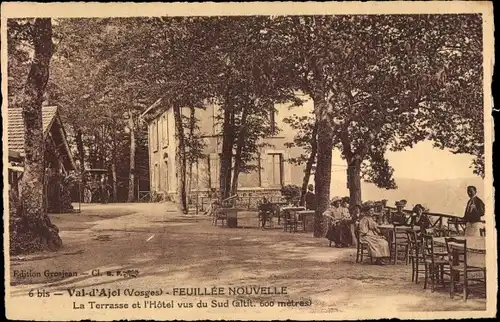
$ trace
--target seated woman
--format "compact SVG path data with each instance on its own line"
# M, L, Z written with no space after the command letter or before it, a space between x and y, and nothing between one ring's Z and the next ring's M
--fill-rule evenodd
M392 218L392 222L393 224L404 225L409 225L411 217L407 214L404 212L404 208L406 205L406 200L400 200L395 203L396 209L397 209L395 213L393 213Z
M326 220L325 221L327 224L327 231L325 236L330 242L334 242L336 247L340 247L336 230L337 225L342 218L343 211L341 205L341 199L338 197L334 197L331 202L331 207L326 210L323 214Z
M424 213L425 209L424 208L421 204L417 204L413 209L412 217L411 218L410 222L410 226L418 226L422 232L426 229L430 228L431 224L429 219L427 215L425 214Z
M351 235L350 225L352 221L349 212L348 204L346 198L341 199L336 196L332 201L332 207L325 211L324 216L328 217L330 223L329 224L327 233L325 237L331 242L334 242L335 247L347 247L351 245L353 241Z
M373 216L374 213L373 204L366 204L362 207L363 215L359 223L359 232L360 242L367 242L369 251L372 258L375 259L375 263L381 265L385 264L384 259L390 257L390 251L388 242L385 238L381 233Z
M211 190L209 196L211 200L210 202L210 206L207 209L204 215L213 216L215 215L216 208L220 205L219 198L219 197L215 188L211 188Z

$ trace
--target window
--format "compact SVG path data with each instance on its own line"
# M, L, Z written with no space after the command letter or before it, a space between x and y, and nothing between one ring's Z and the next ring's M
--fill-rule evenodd
M155 162L154 167L152 173L152 180L151 185L152 191L158 191L158 187L159 189L157 182L159 173L158 168L158 164L156 163Z
M153 148L153 152L156 152L158 149L158 131L157 120L155 120L152 122L151 129L151 135Z
M168 118L166 112L162 117L162 130L161 128L162 136L162 145L163 147L167 147L169 144L169 137Z
M273 187L281 187L283 184L283 157L281 153L272 153L268 155L271 167L270 166L269 173L269 185Z
M164 183L164 191L167 192L169 191L169 180L168 176L169 172L168 167L168 159L164 159L164 169L162 172L162 173L164 177L163 181Z
M210 178L211 188L219 188L219 178L220 168L219 170L220 164L219 162L220 158L220 154L215 153L211 153L209 156L210 163L209 164L209 172Z
M271 103L269 103L268 107L269 123L272 131L275 132L276 130L276 119L275 121L276 115L276 111L274 105Z

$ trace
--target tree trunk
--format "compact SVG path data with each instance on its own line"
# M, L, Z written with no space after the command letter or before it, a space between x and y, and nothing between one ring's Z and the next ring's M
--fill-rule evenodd
M315 106L314 106L318 128L317 145L317 164L315 176L315 191L317 203L317 206L314 223L314 237L324 237L324 222L322 214L329 207L330 195L331 171L333 142L331 129L324 114L327 107L324 99L322 99L317 102L315 100Z
M350 205L361 205L362 200L361 195L361 159L356 155L348 161L348 166L347 175L350 198Z
M304 171L304 175L301 190L300 205L303 206L305 205L305 197L311 174L313 165L317 155L317 132L318 127L316 121L312 131L311 140L311 152L306 164Z
M207 165L208 181L208 190L209 192L212 187L211 172L212 171L211 167L210 156L209 154L207 157Z
M194 144L194 134L196 122L195 113L195 109L194 107L190 107L190 113L189 134L190 135L189 140L190 144L189 149L191 149L190 153L189 154L189 163L188 184L188 194L190 198L191 196L192 189L193 173L193 165L195 161L195 156L192 150L193 149L192 145Z
M29 252L47 249L56 250L62 247L62 241L58 233L58 228L52 224L50 219L44 210L44 156L45 148L42 123L42 106L44 93L49 76L49 67L52 54L52 26L50 18L35 18L33 33L34 57L25 87L23 108L25 160L24 173L20 185L20 217L16 224L11 226L10 232L11 252L16 253Z
M223 132L222 153L220 161L220 178L219 182L221 199L228 198L231 186L231 171L234 139L233 130L234 113L230 107L227 104L224 109Z
M112 175L113 185L112 190L113 188L113 202L117 202L118 192L117 172L116 169L116 160L113 160L111 166Z
M81 166L81 170L84 170L85 168L85 156L83 140L83 134L81 129L79 128L77 128L75 132L75 138L78 154L78 158L80 162Z
M178 103L174 103L173 106L175 126L175 134L177 141L175 160L176 164L176 175L178 183L177 186L178 204L181 210L184 214L188 214L186 187L186 151L184 130L183 126L182 121L181 109Z
M87 179L85 175L83 175L85 168L85 153L83 141L83 135L82 130L78 127L74 127L76 145L77 147L78 157L80 164L80 169L78 169L80 172L81 181L82 181L81 185L82 187L86 187L87 183ZM79 200L83 200L83 195L84 189L81 189L79 197Z
M135 130L135 126L133 116L133 114L131 110L128 111L129 117L128 122L128 126L130 130L130 160L129 175L128 196L127 201L132 203L135 199L135 163L136 149Z
M238 180L241 169L241 162L242 164L241 156L244 143L245 145L246 125L246 121L248 113L248 107L243 109L242 115L241 117L240 128L236 144L236 149L234 159L234 165L232 182L231 187L231 194L233 195L237 194L238 186Z

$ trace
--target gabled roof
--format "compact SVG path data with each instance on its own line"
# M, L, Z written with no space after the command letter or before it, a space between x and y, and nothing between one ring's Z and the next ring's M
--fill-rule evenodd
M8 108L8 117L7 126L8 130L7 134L8 138L8 145L9 153L11 152L19 153L23 158L25 153L24 148L24 123L22 113L22 108ZM58 122L63 133L62 137L66 158L66 163L65 165L68 170L76 168L71 152L67 143L66 134L63 126L58 114L58 110L56 106L44 106L42 109L42 114L43 132L44 138L46 138L54 122Z
M24 126L22 112L22 108L8 108L8 149L19 153L24 155ZM53 106L44 106L42 112L43 132L45 136L53 122L57 112L57 107Z
M160 106L163 99L164 98L159 98L140 115L142 117L140 118L145 118L147 114L152 113L150 112L154 111Z

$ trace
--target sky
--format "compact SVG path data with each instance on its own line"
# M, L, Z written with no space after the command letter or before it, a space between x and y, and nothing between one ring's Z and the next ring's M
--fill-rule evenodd
M474 177L473 170L470 166L472 164L473 156L466 154L454 154L447 150L435 149L431 141L423 141L404 151L396 152L387 152L386 155L390 165L394 168L394 177L399 178L417 179L427 181L437 180ZM332 169L332 180L345 180L345 172L339 170L346 167L334 166ZM340 151L334 151L332 163L342 165L346 162L340 158Z
M404 178L428 181L447 179L465 178L476 177L471 167L473 156L466 154L453 154L450 150L434 148L432 141L423 141L403 151L395 152L387 151L386 156L390 164L394 169L393 177L398 178ZM332 164L332 180L346 181L346 176L345 171L346 167L346 163L341 157L340 151L334 149ZM303 106L290 109L288 104L284 104L278 111L279 117L282 118L295 114L300 115L307 115L313 108L313 104L312 100L308 100ZM285 124L280 124L287 136L293 137L295 131L289 128Z

